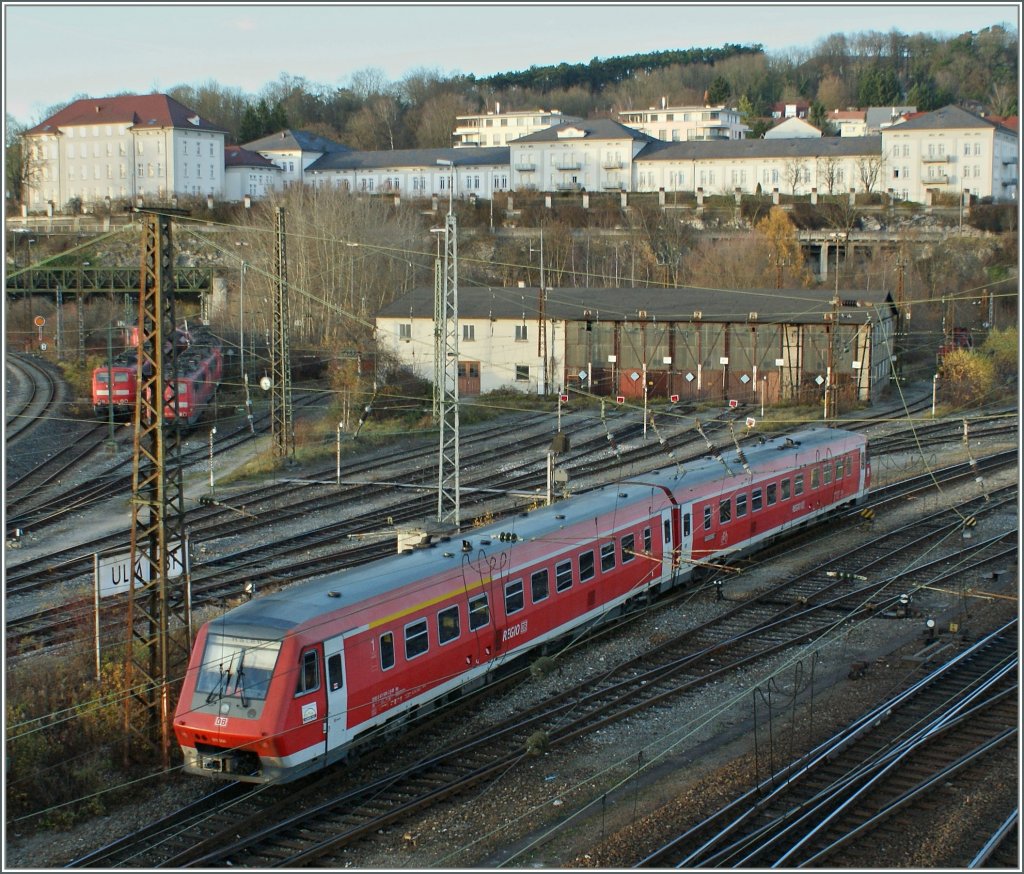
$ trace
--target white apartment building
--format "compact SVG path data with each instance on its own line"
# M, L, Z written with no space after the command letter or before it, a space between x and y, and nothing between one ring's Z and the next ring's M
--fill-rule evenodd
M500 103L496 103L494 112L456 117L457 126L453 134L453 143L454 147L505 146L510 142L532 133L566 123L583 121L579 117L563 114L558 110L547 110L541 109L517 111L501 113Z
M886 187L893 189L900 198L923 203L928 189L960 196L966 190L976 197L991 197L998 202L1017 199L1019 138L1015 131L954 106L948 106L933 112L921 114L881 130L882 154L886 162Z
M84 204L102 203L105 199L161 201L176 195L221 197L224 187L224 146L226 132L164 94L79 99L23 134L29 162L28 209L36 210L50 208L60 211L76 198Z
M287 129L244 144L245 149L260 154L282 170L282 182L285 187L296 184L303 184L307 182L306 171L310 166L326 154L347 153L352 151L348 147L323 137L301 130Z
M663 97L661 107L642 110L630 110L618 112L623 124L663 141L698 141L711 140L715 141L744 139L751 129L742 122L738 109L723 106L667 106Z
M265 198L274 192L282 190L284 171L262 155L239 146L228 146L225 150L225 186L223 196L229 202L243 201L247 196L253 200Z
M533 189L545 191L633 191L634 161L642 151L656 141L653 137L609 119L594 119L570 123L533 134L510 143L510 166L513 189Z

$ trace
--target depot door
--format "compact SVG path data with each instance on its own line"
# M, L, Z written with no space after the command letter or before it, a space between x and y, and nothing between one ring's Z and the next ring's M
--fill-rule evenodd
M347 693L344 672L343 636L339 636L325 641L324 648L326 667L327 701L326 746L328 752L344 743L347 738Z

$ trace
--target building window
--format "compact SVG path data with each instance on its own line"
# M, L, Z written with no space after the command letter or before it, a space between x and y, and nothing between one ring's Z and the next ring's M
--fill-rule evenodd
M528 327L525 323L520 325L515 325L515 341L528 341Z
M411 340L412 328L411 323L403 323L399 325L399 339L406 340Z
M137 176L141 178L144 174L144 164L140 162L137 166Z
M475 341L475 325L469 324L462 324L462 341Z
M529 365L516 365L515 374L515 380L518 382L522 382L529 381L530 375L530 370Z

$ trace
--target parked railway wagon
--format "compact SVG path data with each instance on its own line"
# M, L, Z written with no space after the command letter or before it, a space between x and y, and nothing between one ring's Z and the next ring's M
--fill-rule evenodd
M380 742L393 729L491 680L504 669L598 623L607 622L653 594L717 570L790 529L811 523L863 500L869 488L870 470L866 439L857 433L820 427L764 441L730 457L706 457L679 470L656 472L591 491L456 537L430 540L420 548L260 596L203 625L197 637L174 718L174 729L189 773L254 782L286 781L339 760L361 745Z

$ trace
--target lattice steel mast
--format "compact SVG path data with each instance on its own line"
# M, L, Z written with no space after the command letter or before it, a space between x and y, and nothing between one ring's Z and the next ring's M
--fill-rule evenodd
M451 182L454 178L454 168L451 169L449 210L445 220L444 237L445 246L444 263L443 301L440 307L441 318L440 335L442 340L441 363L437 370L442 371L441 412L439 423L438 521L460 524L459 445L458 339L458 307L457 224L451 201Z
M295 448L290 371L288 328L289 324L287 282L287 269L284 208L277 207L277 234L275 256L276 280L274 292L273 321L270 355L271 363L271 429L274 454L279 457L294 457Z
M159 745L165 769L169 765L171 745L171 684L182 677L192 643L187 588L187 545L183 496L180 425L178 421L176 324L173 289L173 253L170 214L144 212L141 277L138 308L139 346L137 373L139 390L135 406L130 563L132 574L127 610L128 640L126 663L128 694L124 704L126 758L133 739ZM180 550L181 583L171 587L171 549ZM165 405L175 413L170 422L165 422Z

